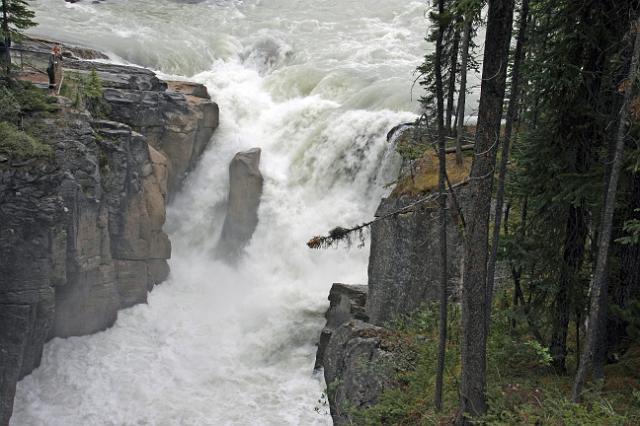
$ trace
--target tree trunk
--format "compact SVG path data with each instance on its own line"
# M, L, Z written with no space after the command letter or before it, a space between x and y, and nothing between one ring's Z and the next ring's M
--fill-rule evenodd
M484 58L491 58L483 61L483 68L480 100L474 157L470 180L470 189L474 196L471 202L465 242L462 298L461 375L461 408L464 415L473 418L483 415L486 411L486 316L490 313L486 303L486 284L488 253L488 240L493 180L503 107L512 25L514 4L513 0L489 0ZM468 422L466 416L462 423Z
M623 162L625 140L630 118L630 106L632 99L633 89L637 78L638 64L640 60L640 17L633 22L631 30L635 35L635 42L629 76L624 87L624 99L620 114L616 138L616 147L603 210L595 273L592 280L591 298L589 316L589 326L579 368L575 380L572 393L573 402L579 402L584 384L592 364L600 321L600 316L604 314L606 306L606 298L601 297L606 283L607 264L612 230L612 225L616 199L618 182Z
M487 306L490 312L492 304L495 279L495 271L499 245L502 213L504 203L505 183L508 163L510 152L510 147L514 124L518 118L518 110L520 86L520 70L525 54L525 47L528 15L529 11L529 0L523 0L520 13L520 19L513 65L512 71L511 92L506 120L505 134L503 140L502 151L502 155L500 163L494 220L495 220L491 250L491 254L488 266L487 281ZM489 314L486 319L487 333L489 328L490 318Z
M456 162L458 165L462 165L464 161L462 151L462 140L464 133L464 122L466 103L468 65L470 41L473 22L473 18L472 14L465 17L462 40L462 51L460 75L460 87L458 99L457 111L456 150Z
M8 0L2 0L2 29L4 46L3 47L3 51L0 52L0 65L8 78L11 70L11 52L10 54L11 39L9 29L8 2Z
M461 33L460 35L460 30L457 25L455 25L453 42L451 51L447 98L446 119L446 133L451 136L453 132L452 125L452 121L454 106L454 102L456 83L459 48Z
M570 318L572 295L575 288L574 283L584 256L585 243L588 230L586 218L586 211L583 205L578 206L570 206L565 231L565 237L562 266L559 279L559 288L555 298L552 322L552 333L550 347L550 353L553 359L552 366L559 373L566 373L567 339Z
M439 412L442 408L443 381L446 351L447 329L447 245L447 239L446 182L447 177L446 166L446 151L444 121L444 92L442 72L443 40L445 28L441 18L439 20L438 36L436 41L435 70L437 106L437 134L438 138L439 178L438 182L440 211L440 244L441 252L440 265L441 269L440 292L439 344L438 351L438 363L434 404ZM438 7L439 19L444 15L444 0L438 0Z

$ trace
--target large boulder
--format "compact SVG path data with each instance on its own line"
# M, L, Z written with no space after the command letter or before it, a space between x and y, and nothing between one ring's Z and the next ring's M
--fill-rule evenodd
M258 224L258 210L263 189L263 177L259 169L261 153L260 148L254 148L247 151L237 153L231 162L229 169L230 184L227 211L217 251L218 255L228 259L235 259L250 240Z

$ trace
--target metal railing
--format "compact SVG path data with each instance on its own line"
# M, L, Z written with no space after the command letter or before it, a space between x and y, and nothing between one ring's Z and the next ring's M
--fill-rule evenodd
M64 77L62 62L63 59L61 55L56 55L53 64L53 76L49 76L48 70L53 53L44 51L25 48L19 46L11 46L10 51L13 65L19 66L20 72L30 71L45 75L49 78L49 86L52 86L59 94Z

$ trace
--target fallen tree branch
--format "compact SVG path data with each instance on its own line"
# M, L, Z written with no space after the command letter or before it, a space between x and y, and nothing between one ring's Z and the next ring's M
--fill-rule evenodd
M431 194L413 202L402 208L388 213L373 220L351 228L337 227L331 230L327 236L316 236L312 238L307 242L307 246L312 249L319 249L328 248L341 241L347 240L353 233L361 232L375 223L406 213L413 212L415 207L437 200L440 194ZM463 181L450 187L450 191L453 192L453 190L465 185L470 180L466 179Z

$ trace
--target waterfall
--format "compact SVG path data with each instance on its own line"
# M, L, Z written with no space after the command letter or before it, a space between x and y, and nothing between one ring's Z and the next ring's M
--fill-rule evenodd
M249 0L243 1L109 0L95 4L87 0L72 5L59 0L34 0L39 25L33 34L83 44L108 52L113 61L136 64L157 70L163 78L189 79L205 84L221 111L221 123L198 166L168 210L166 229L174 243L170 279L152 291L148 303L121 312L115 327L96 335L50 341L46 346L41 367L19 383L12 422L13 426L155 425L324 425L332 422L319 400L325 386L321 377L312 375L316 341L323 323L329 288L333 282L366 283L368 247L312 252L305 245L307 240L336 226L354 224L370 219L397 171L400 161L386 141L386 133L395 125L415 118L417 92L411 97L412 72L424 53L425 7L424 1L364 0ZM214 260L213 254L224 218L228 184L228 164L236 152L254 147L262 148L262 172L265 179L258 226L242 261L233 267Z

